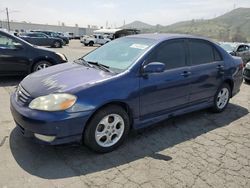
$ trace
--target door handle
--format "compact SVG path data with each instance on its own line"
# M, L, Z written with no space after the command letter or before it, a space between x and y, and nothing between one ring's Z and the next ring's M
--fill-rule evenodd
M220 75L224 75L224 66L222 65L218 65L217 68Z
M223 65L219 65L218 64L217 69L223 69L225 67Z
M181 73L181 76L187 77L192 74L190 71L183 71L185 72Z

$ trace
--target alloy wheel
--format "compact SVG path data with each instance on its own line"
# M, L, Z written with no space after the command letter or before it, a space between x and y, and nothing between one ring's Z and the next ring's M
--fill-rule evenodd
M227 104L229 99L229 92L228 88L223 87L219 93L218 92L216 104L219 109L223 109Z
M116 114L110 114L106 116L105 116L98 124L95 131L95 139L98 145L99 145L102 147L110 147L116 144L121 138L124 132L125 126L123 118L120 115Z
M37 71L47 68L51 66L49 63L45 62L44 63L40 63L39 66L38 64L35 70L36 71Z

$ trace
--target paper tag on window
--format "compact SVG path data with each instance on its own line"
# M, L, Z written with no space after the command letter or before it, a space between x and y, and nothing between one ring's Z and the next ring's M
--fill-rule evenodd
M133 44L129 47L143 50L145 49L149 46L141 44L140 44Z

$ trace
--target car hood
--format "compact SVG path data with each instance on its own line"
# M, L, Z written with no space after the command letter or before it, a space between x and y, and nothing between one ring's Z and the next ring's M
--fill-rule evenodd
M51 49L44 47L30 44L34 47L34 48L48 52L56 53L56 51L55 51L52 49Z
M103 81L112 77L113 75L112 73L106 72L98 69L90 68L80 64L74 63L67 63L63 64L57 65L46 69L38 71L27 76L21 83L22 87L33 97L36 97L53 93L64 92L73 93L79 90L79 89L83 89L92 86L97 83Z

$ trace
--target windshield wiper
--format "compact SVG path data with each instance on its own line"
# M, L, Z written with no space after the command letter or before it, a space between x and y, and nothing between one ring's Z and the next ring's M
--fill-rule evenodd
M103 71L114 73L111 69L110 71L110 67L99 63L97 62L86 61L84 58L80 58L74 61L76 63L80 63L85 65L86 66L93 68L93 65L101 69L101 70L105 70Z
M86 62L92 65L94 65L105 71L113 73L115 72L111 71L109 66L101 64L102 63L88 61Z
M74 60L75 63L80 63L88 67L89 67L93 68L94 67L89 64L91 63L89 63L82 58L78 58L80 59Z

